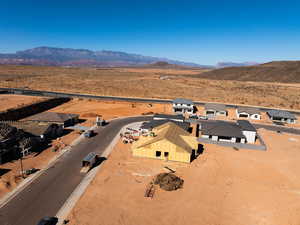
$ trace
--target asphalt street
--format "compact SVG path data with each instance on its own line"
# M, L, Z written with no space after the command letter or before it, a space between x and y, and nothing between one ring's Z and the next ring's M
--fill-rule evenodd
M103 128L99 128L94 131L98 134L89 140L88 138L73 147L73 149L66 153L51 167L18 194L4 206L0 210L0 225L35 225L42 217L55 215L63 205L70 195L85 176L85 174L80 173L81 165L81 160L90 152L102 153L110 143L122 127L130 123L149 120L151 117L133 117L114 120L109 124ZM26 167L26 160L23 165Z
M291 128L282 126L272 125L258 124L252 123L256 129L263 128L269 130L279 132L277 131L293 134L300 135L300 129Z
M80 98L95 99L104 100L121 101L134 102L155 103L172 103L172 100L168 99L157 99L143 98L125 97L107 96L91 95L87 94L71 93L55 92L26 89L14 88L0 88L0 94L3 93L17 94L33 96L59 97L72 98ZM255 108L265 112L266 111L273 109L273 108L264 107L252 106L250 107ZM231 108L237 108L238 106L239 105L231 104L226 104L226 107ZM203 102L198 101L194 102L197 105L203 105L208 102ZM299 111L286 110L294 114L299 115L300 115Z

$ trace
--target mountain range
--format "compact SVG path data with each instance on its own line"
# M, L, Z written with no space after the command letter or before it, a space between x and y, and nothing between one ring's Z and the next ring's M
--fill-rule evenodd
M216 67L218 68L233 67L249 66L256 65L260 64L261 63L253 62L244 62L240 63L232 62L219 62Z
M171 64L193 67L199 67L208 68L212 66L201 65L194 63L180 61L164 58L154 57L115 51L109 51L105 50L99 51L93 51L85 49L58 48L50 47L38 47L36 48L30 49L9 54L0 54L0 64L34 65L64 66L97 66L101 67L128 66L136 66L148 64L151 64L162 61Z

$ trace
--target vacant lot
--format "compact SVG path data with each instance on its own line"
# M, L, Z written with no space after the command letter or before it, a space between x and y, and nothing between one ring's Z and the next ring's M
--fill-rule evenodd
M85 119L86 120L85 124L89 123L89 125L93 125L90 123L95 123L97 116L101 116L106 120L113 119L118 117L133 116L149 115L152 113L167 113L167 114L171 113L171 104L165 105L167 104L154 104L136 103L108 101L89 100L83 99L74 99L69 102L54 108L49 111L65 113L72 113L79 114L81 119Z
M284 224L293 225L299 224L300 218L300 167L299 160L300 136L280 134L264 130L259 130L268 147L268 151L241 150L237 151L227 148L207 144L203 153L191 164L183 164L131 157L130 145L118 144L108 160L104 162L103 166L69 216L71 225L131 225L135 224L154 225L158 224L165 225L173 224L180 225L184 224L213 225L280 225ZM185 181L183 189L172 192L167 192L157 188L153 199L144 198L146 186L157 173L165 171L164 166L170 166Z
M8 109L18 108L19 107L37 102L43 99L42 97L37 97L18 95L11 95L1 94L0 97L0 111L4 111Z
M225 81L204 79L200 78L202 70L167 69L125 68L71 68L49 67L15 66L0 66L0 81L2 87L28 87L32 89L73 92L76 93L87 93L101 95L123 96L157 98L165 98L172 99L178 97L183 97L201 101L206 101L255 105L295 109L300 109L300 86L293 84L268 83L237 81Z

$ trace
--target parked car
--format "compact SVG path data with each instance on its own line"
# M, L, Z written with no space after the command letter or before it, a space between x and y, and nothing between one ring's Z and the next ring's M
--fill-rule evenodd
M43 217L45 218L41 219L37 225L56 225L58 221L58 218L56 217Z
M196 119L197 121L198 117L197 115L190 115L189 118L192 119Z
M202 120L208 120L208 117L206 116L199 116L198 118Z
M93 130L89 130L84 133L84 137L89 138L93 136L95 135L93 134L95 134Z

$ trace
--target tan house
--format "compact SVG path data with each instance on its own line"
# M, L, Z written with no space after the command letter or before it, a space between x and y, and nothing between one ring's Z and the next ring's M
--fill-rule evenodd
M153 129L152 134L146 137L141 137L137 142L133 143L132 150L133 156L150 158L182 162L189 163L193 160L198 152L198 143L195 137L191 136L191 134L172 122L169 122Z

